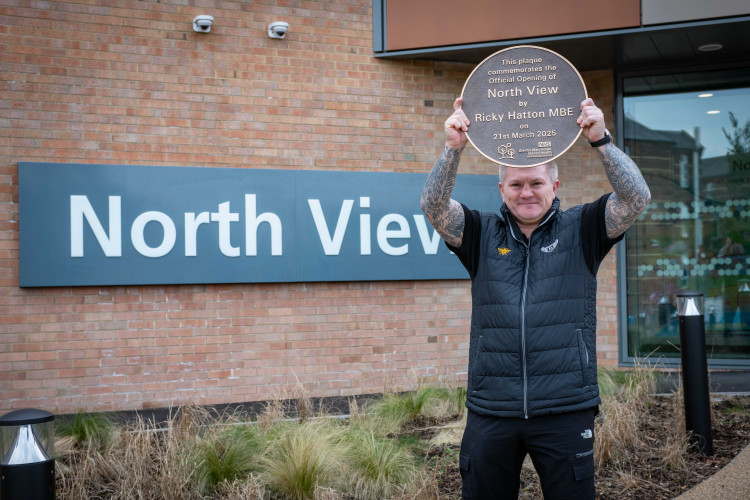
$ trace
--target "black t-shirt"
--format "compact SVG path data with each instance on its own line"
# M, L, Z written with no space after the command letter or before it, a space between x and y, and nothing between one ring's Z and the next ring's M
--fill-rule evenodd
M592 274L596 275L600 264L606 255L616 243L622 240L623 234L611 240L607 235L605 217L605 209L607 201L612 192L604 195L594 202L583 205L581 219L581 235L582 249L586 263ZM462 204L465 218L465 223L461 247L457 248L447 245L449 249L456 254L473 279L477 269L480 251L479 247L481 234L481 217L480 212L470 209Z

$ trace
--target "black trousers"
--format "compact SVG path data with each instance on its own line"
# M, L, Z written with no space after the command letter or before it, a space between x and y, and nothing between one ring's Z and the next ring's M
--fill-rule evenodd
M520 485L520 474L525 454L529 454L540 479L545 500L559 500L568 499L583 500L595 498L593 449L594 445L594 423L595 409L523 419L490 417L469 411L466 430L461 444L460 461L464 500L488 500L517 499Z

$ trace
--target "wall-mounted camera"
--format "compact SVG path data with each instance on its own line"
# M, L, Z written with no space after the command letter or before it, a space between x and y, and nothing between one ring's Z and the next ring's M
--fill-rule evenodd
M272 38L283 39L289 27L289 24L285 22L272 22L268 27L268 36Z
M210 15L197 15L193 20L193 27L194 31L199 32L206 33L210 32L211 27L213 23L214 17Z

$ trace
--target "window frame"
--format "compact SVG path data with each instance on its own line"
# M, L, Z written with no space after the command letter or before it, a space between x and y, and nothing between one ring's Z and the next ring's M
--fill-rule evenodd
M618 325L618 366L629 367L645 363L654 364L668 368L677 368L681 366L681 357L660 357L653 359L644 357L630 356L628 352L627 295L626 242L629 235L627 231L624 239L615 246L616 254ZM735 70L750 69L750 63L735 61L704 65L675 65L656 68L650 67L616 70L614 80L615 84L614 113L614 119L616 131L624 131L624 80L633 77L644 77L685 73L695 73L722 70ZM709 356L707 360L709 368L730 370L734 369L743 370L750 370L750 359L729 358L713 359ZM624 151L624 135L616 132L615 144ZM738 88L735 86L729 85L724 88ZM750 87L750 79L747 79L747 87ZM671 92L662 93L675 93L680 91L676 89ZM658 95L657 91L649 95Z

